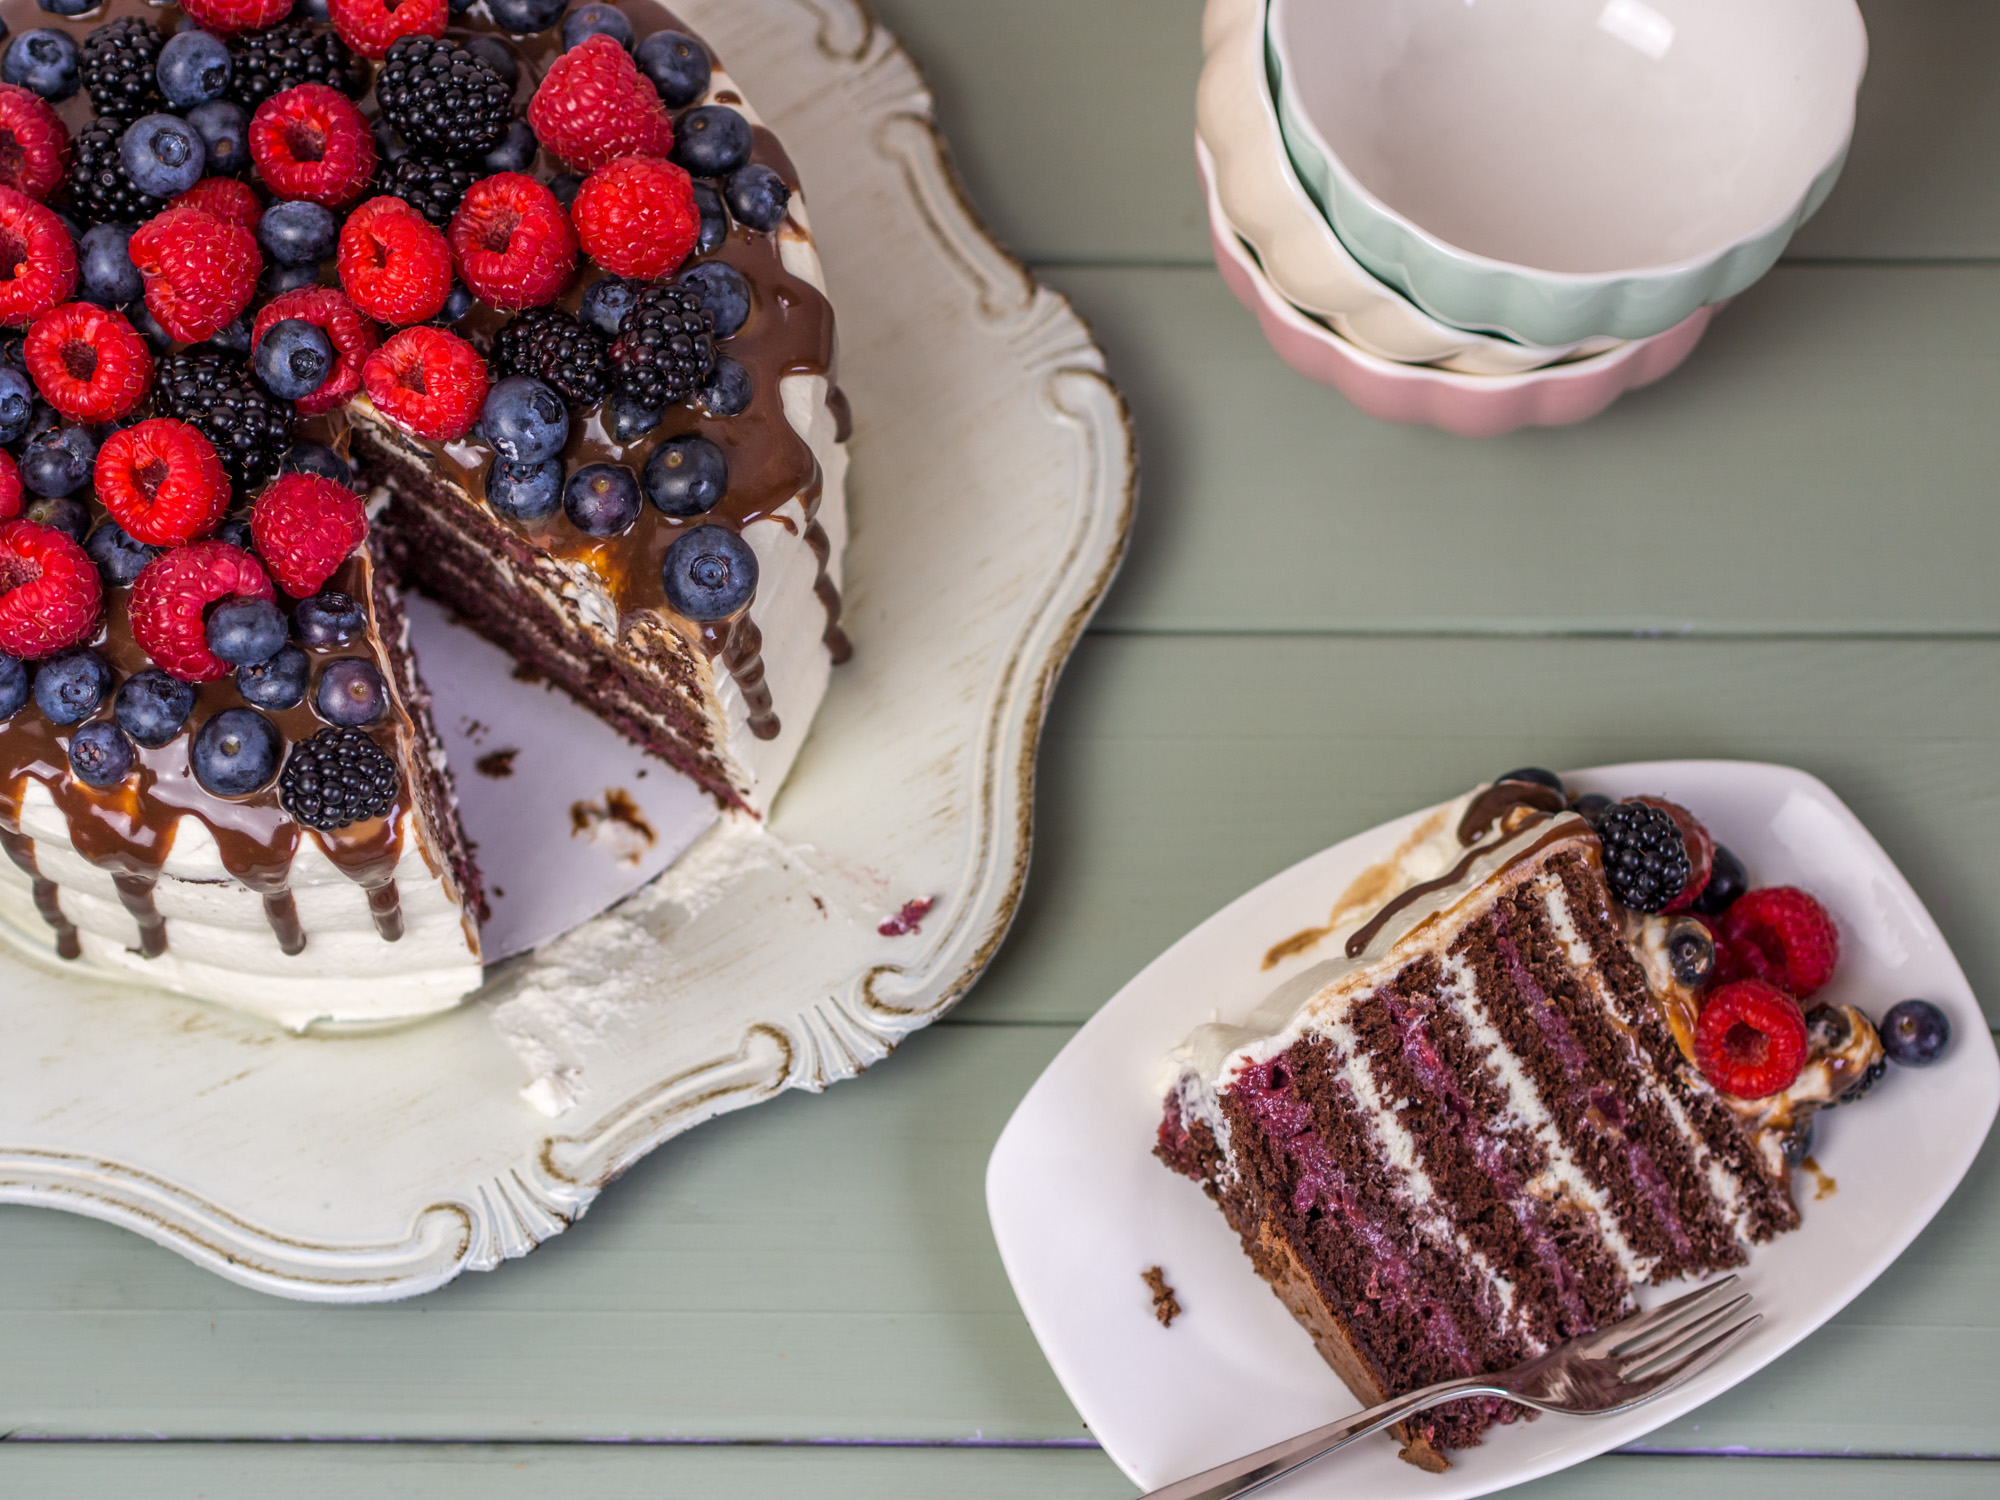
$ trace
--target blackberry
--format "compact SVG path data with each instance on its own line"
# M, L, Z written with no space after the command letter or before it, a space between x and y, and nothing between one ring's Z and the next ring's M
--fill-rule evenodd
M250 490L277 473L292 440L292 404L273 397L257 385L242 360L212 348L198 348L167 356L160 361L153 397L156 414L185 421L200 429L214 445L230 479L239 490Z
M400 775L394 762L366 732L354 727L324 728L294 748L286 762L279 780L281 806L300 823L319 830L331 830L388 814L400 793Z
M233 74L225 97L253 112L266 98L302 83L323 83L357 98L367 85L366 66L332 30L319 30L305 23L286 23L227 39Z
M657 409L686 399L702 385L714 363L711 317L698 292L688 287L654 286L643 288L609 351L615 385L641 406Z
M167 108L157 86L156 61L165 39L155 25L136 16L127 16L95 28L83 41L80 54L82 81L99 117L128 121Z
M452 215L479 174L460 166L410 155L379 167L374 191L401 198L439 229L447 228Z
M573 407L588 407L603 399L611 374L604 340L569 314L550 308L534 308L521 314L501 330L495 342L494 359L502 375L527 375L546 383Z
M1661 911L1684 887L1691 872L1685 841L1671 813L1643 802L1626 801L1613 804L1595 822L1601 844L1605 877L1614 897L1630 910L1649 913Z
M393 43L375 80L375 94L383 116L416 153L454 160L477 160L500 141L512 119L512 89L484 58L462 46L425 35L408 35Z
M65 184L66 202L86 224L106 223L137 224L153 217L165 207L165 200L139 191L119 158L119 143L125 123L113 118L99 117L86 124L74 137L72 164Z

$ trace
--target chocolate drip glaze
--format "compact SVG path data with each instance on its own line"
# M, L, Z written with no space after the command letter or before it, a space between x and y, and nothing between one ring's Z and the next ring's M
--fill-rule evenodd
M299 919L295 899L289 888L263 892L263 906L268 924L283 952L289 956L295 956L304 951L308 941Z
M369 908L379 936L386 942L396 942L404 936L405 930L397 887L393 878L367 888Z
M731 674L743 696L748 716L748 726L757 738L765 740L775 738L782 727L772 708L773 702L761 654L762 633L745 611L733 617L729 621L701 627L702 647L711 659L719 658Z
M31 879L33 899L39 914L56 934L58 955L66 960L74 960L82 955L78 931L61 910L57 885L39 873L31 840L11 829L0 827L0 844L11 859Z
M1469 850L1460 861L1442 876L1410 887L1394 897L1348 939L1345 949L1348 958L1358 958L1394 916L1425 896L1450 887L1464 878L1474 862L1488 851L1476 847ZM1509 862L1510 866L1530 858L1558 839L1570 836L1576 829L1566 826L1554 830L1517 855ZM1523 824L1524 828L1549 819L1552 814L1537 809Z
M155 958L166 952L168 945L166 922L158 911L155 899L156 877L140 874L116 874L113 879L123 904L137 922L140 939L140 951L144 957Z
M1470 802L1457 830L1458 843L1467 847L1481 840L1488 831L1515 809L1524 807L1551 814L1563 811L1568 804L1560 792L1539 783L1519 781L1502 781L1490 785Z

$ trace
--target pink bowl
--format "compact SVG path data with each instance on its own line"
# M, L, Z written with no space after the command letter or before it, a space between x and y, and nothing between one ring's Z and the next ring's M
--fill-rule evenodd
M1431 425L1464 437L1493 436L1525 426L1558 426L1576 423L1598 414L1625 392L1661 378L1682 362L1700 339L1716 307L1706 306L1661 334L1629 342L1603 354L1519 374L1484 376L1392 362L1358 348L1296 309L1274 289L1224 217L1217 195L1205 169L1202 175L1208 203L1212 245L1219 270L1236 297L1257 316L1267 341L1288 365L1312 379L1334 387L1368 415L1388 422Z

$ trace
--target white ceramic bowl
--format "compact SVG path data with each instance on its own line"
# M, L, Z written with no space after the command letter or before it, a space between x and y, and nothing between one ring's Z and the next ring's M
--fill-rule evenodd
M1293 304L1326 321L1351 342L1383 358L1480 374L1513 374L1615 346L1618 340L1600 339L1554 346L1529 345L1455 328L1434 319L1368 271L1348 252L1299 182L1288 158L1269 88L1264 46L1266 0L1207 0L1203 29L1205 59L1197 94L1198 135L1213 157L1217 190L1234 230L1253 246L1271 283Z
M1763 274L1830 189L1844 159L1867 45L1854 0L1310 0L1272 0L1267 35L1285 138L1300 176L1351 253L1443 322L1553 345L1599 333L1637 339L1667 329L1701 306L1734 295Z

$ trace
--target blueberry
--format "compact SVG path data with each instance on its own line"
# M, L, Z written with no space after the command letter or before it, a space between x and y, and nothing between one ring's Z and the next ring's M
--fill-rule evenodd
M499 38L489 34L482 34L467 38L460 44L487 63L511 90L516 84L519 76L519 62L513 48Z
M1943 1011L1933 1004L1922 999L1907 999L1893 1006L1884 1017L1878 1028L1885 1053L1890 1060L1906 1066L1929 1066L1942 1054L1950 1041L1950 1024Z
M1855 1103L1866 1096L1887 1072L1889 1064L1885 1057L1876 1059L1863 1073L1861 1077L1845 1089L1834 1102L1835 1106Z
M482 160L484 171L489 174L504 172L529 172L539 147L533 130L525 120L517 118L511 121L501 141L485 154Z
M71 497L42 497L35 500L24 509L24 518L60 532L79 543L83 543L91 527L91 512L81 500Z
M72 17L81 15L103 1L101 0L38 0L39 7L46 12L63 17Z
M676 278L677 284L694 289L701 296L703 306L711 315L714 338L720 340L736 334L747 320L751 309L751 294L747 282L735 269L720 261L708 261L691 267Z
M228 708L207 719L195 736L190 757L198 784L215 796L247 796L267 785L276 774L284 751L284 739L274 724L261 713L249 708Z
M1595 827L1599 817L1613 805L1613 800L1604 794L1590 793L1575 798L1570 805L1570 810L1582 817L1589 826Z
M139 574L163 549L139 542L114 520L105 518L89 535L84 545L86 552L97 567L103 581L107 586L128 587L135 582Z
M1693 910L1705 916L1719 916L1747 891L1749 884L1748 873L1740 860L1727 848L1718 844L1713 850L1713 861L1709 881L1692 904Z
M114 718L128 736L142 746L157 747L168 743L181 733L196 702L195 687L158 668L147 668L133 675L120 686L115 699Z
M272 324L254 350L253 365L257 378L272 395L295 402L321 388L334 364L334 352L328 335L316 325L303 319L287 318Z
M517 35L540 32L554 25L564 12L568 0L489 0L489 11L495 23L501 30Z
M102 657L88 648L74 647L58 653L40 665L34 676L33 695L38 705L53 724L66 725L84 720L96 712L112 689L114 673Z
M552 193L566 212L571 211L584 179L579 174L566 172L559 174L551 179L548 185Z
M100 720L85 724L72 735L69 750L70 766L77 779L93 787L106 788L124 781L131 771L137 757L132 742L114 722Z
M454 279L438 317L445 322L457 322L465 317L475 306L476 299L462 282Z
M355 483L352 467L339 453L326 445L314 442L300 442L289 448L280 463L280 473L304 473L331 479L347 488L353 488Z
M187 113L186 122L204 142L207 175L224 176L239 176L250 160L247 144L248 115L241 107L230 101L218 99L198 105Z
M0 653L0 722L4 722L20 711L31 695L29 670L19 659Z
M163 114L144 115L127 127L119 141L119 160L139 191L168 199L190 189L203 175L206 162L206 146L200 133L179 117Z
M1814 1116L1817 1111L1803 1111L1794 1117L1793 1122L1780 1138L1780 1149L1785 1164L1792 1169L1800 1168L1811 1153L1815 1129Z
M340 223L329 209L315 202L298 200L275 203L263 215L256 228L258 241L265 254L279 266L314 266L335 253Z
M327 590L299 602L294 611L294 626L299 640L306 645L317 648L344 647L362 635L368 627L367 612L357 600L339 591Z
M1693 919L1683 918L1672 923L1666 934L1665 948L1673 975L1684 986L1696 988L1706 982L1713 970L1715 958L1715 945L1712 937L1705 925Z
M614 442L622 444L636 442L657 427L664 418L664 407L646 407L627 393L614 391L605 401L602 408L602 418L608 435Z
M762 164L750 163L733 172L726 181L724 195L731 212L738 221L753 229L773 232L784 222L791 192L789 187L774 169Z
M330 0L297 0L294 10L295 17L325 24L330 24Z
M85 299L104 307L116 307L138 299L143 293L143 282L130 257L128 246L132 231L128 227L108 223L97 225L86 231L80 243L80 290Z
M238 692L248 702L260 708L279 710L295 707L304 699L310 673L309 663L305 653L295 646L287 645L267 660L238 666L235 676Z
M692 254L710 254L726 241L731 226L721 194L710 184L696 183L691 186L700 217L698 236Z
M599 463L581 466L568 480L563 493L563 508L575 527L591 536L606 537L618 535L630 528L638 519L642 505L638 484L631 470L623 465Z
M528 376L516 375L503 378L491 387L481 412L480 429L487 442L507 461L514 464L534 464L556 457L567 440L570 426L567 408L559 395L543 382Z
M744 116L727 106L700 106L686 112L677 123L671 158L694 176L726 177L748 161L753 145L752 130Z
M572 49L593 35L607 35L629 52L634 44L634 32L630 21L610 4L590 3L578 7L563 19L561 34L564 51Z
M212 534L212 539L226 543L246 552L255 551L254 537L248 522L240 520L225 520L217 526Z
M232 64L228 50L220 38L209 32L190 28L178 31L166 40L159 53L156 64L156 75L160 90L170 104L178 108L186 108L220 97L230 81Z
M750 403L753 392L751 379L745 367L734 359L718 356L705 384L696 393L696 398L706 412L712 416L725 417L740 414Z
M376 722L388 711L388 694L382 675L372 662L358 658L338 658L321 670L314 700L315 709L323 719L337 726L361 727Z
M206 621L205 638L211 652L232 665L266 661L280 650L286 642L288 630L284 616L275 604L265 599L239 597L225 600L210 611Z
M500 518L523 523L545 520L561 506L565 469L559 458L533 464L515 465L497 457L486 475L486 497L491 508Z
M0 364L0 443L13 443L25 433L34 414L35 394L33 386L23 371L12 364Z
M372 130L377 144L378 156L381 162L392 163L409 154L409 149L390 123L385 119L377 122Z
M95 460L97 445L84 428L76 426L53 426L30 435L17 463L24 487L32 494L51 497L71 495L89 480Z
M213 333L206 342L210 345L247 358L251 351L251 338L253 327L253 319L250 310L246 309L227 325Z
M617 276L607 274L590 284L583 295L579 309L579 317L583 322L608 338L615 338L619 332L624 318L636 302L637 288L633 283Z
M259 282L257 302L261 304L288 291L318 285L320 269L315 265L286 266L271 264L265 267Z
M69 99L79 88L79 54L75 42L63 32L40 28L24 32L14 39L0 63L0 81L24 87L51 102Z
M721 526L705 525L686 530L668 549L662 567L663 587L668 605L688 619L701 622L723 620L748 605L757 590L758 566L754 553L740 535Z
M1546 787L1559 794L1565 794L1565 788L1559 776L1545 768L1529 766L1517 768L1504 773L1494 779L1495 783L1527 783Z
M679 108L692 103L706 93L710 83L712 67L710 58L701 43L693 37L670 29L649 34L639 45L636 56L640 68L654 83L664 104L671 108Z
M642 472L647 497L662 514L678 518L691 518L709 512L723 499L728 487L728 463L721 449L711 441L696 434L672 437L653 449Z
M166 354L175 342L142 301L130 305L126 312L128 320L145 341L155 355Z

